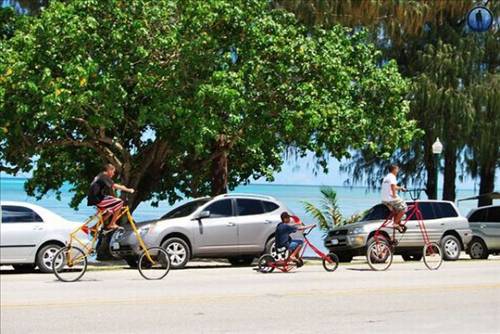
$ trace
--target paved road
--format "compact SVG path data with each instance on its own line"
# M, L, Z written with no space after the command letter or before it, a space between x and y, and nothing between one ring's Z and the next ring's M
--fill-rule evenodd
M56 332L77 333L235 333L327 333L407 333L428 331L434 333L500 333L500 257L485 261L471 261L445 262L439 271L427 271L422 262L394 264L388 272L374 272L367 270L367 264L359 263L342 266L334 273L326 273L320 265L308 265L291 274L276 273L260 274L248 268L205 267L173 271L162 281L146 281L134 270L89 271L79 283L59 283L52 275L32 274L19 275L3 270L1 277L1 333L52 333Z

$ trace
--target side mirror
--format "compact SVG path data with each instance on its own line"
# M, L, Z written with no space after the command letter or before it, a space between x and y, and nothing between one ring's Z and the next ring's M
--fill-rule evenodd
M209 218L210 216L210 211L206 210L203 211L202 211L197 215L196 219L201 220L199 219Z

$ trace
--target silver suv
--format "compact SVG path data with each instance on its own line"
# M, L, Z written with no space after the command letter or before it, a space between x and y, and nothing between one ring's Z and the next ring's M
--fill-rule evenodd
M269 196L233 193L217 196L213 198L199 198L186 203L172 210L158 220L142 222L137 224L140 232L148 246L161 246L170 254L172 268L183 268L191 258L226 258L234 265L249 265L255 257L267 252L274 252L274 235L276 226L280 221L280 215L282 211L289 211L287 207L274 198ZM114 256L124 258L131 267L137 266L137 256L139 249L136 238L130 228L114 233L110 242L111 251Z
M472 259L484 259L488 258L489 254L500 254L500 205L492 205L471 210L468 215L469 223L473 233L473 237L467 249L467 252Z
M419 207L424 219L424 223L427 229L432 242L437 242L442 244L444 260L458 260L461 251L466 248L472 237L472 232L466 218L461 216L453 202L445 201L419 200ZM367 246L374 241L373 236L389 214L388 208L383 204L378 204L368 210L360 222L338 227L329 231L325 241L325 246L338 255L341 262L350 262L354 256L365 255ZM408 229L403 235L399 234L399 243L396 249L396 254L400 254L405 261L419 261L422 257L422 249L424 244L417 220L409 220L406 225ZM407 202L410 206L413 202Z

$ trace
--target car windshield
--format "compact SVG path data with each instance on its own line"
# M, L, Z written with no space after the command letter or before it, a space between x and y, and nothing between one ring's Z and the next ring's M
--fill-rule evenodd
M160 218L163 219L168 219L184 217L188 216L201 206L208 202L211 199L207 198L205 199L201 199L192 201L182 205L172 210Z

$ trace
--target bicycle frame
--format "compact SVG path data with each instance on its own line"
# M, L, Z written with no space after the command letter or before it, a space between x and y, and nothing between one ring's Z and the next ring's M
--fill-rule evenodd
M326 258L327 255L322 252L315 246L311 243L307 237L308 232L307 234L304 234L304 243L302 248L298 257L301 261L303 257L308 246L322 259ZM290 259L291 253L287 258L283 260L279 260L275 262L274 267L278 269L283 272L288 272L296 266Z
M84 223L72 232L70 234L70 238L67 246L70 250L74 242L83 247L84 252L84 256L88 256L94 252L99 235L101 229L104 225L103 211L99 210L97 214L88 218ZM152 258L136 226L131 214L128 206L124 206L121 210L116 220L118 220L126 215L128 222L132 228L141 248L145 253L148 260L153 264L155 264L155 262ZM85 233L93 233L92 238L89 242L82 241L77 235L79 231L83 231ZM69 258L68 261L68 265L72 265L72 263L75 259ZM90 224L97 220L97 223L93 226L89 228ZM75 260L79 260L79 257Z
M427 245L431 243L426 227L423 221L423 217L418 205L418 201L415 200L412 205L409 205L405 213L407 218L400 225L405 226L408 221L415 217L418 223L421 234L425 245ZM391 245L396 239L396 231L393 220L394 216L392 209L389 215L384 222L376 231L374 236L375 242L379 243L379 239L383 228L392 228L392 238L389 236L391 239ZM382 234L382 238L386 238Z

